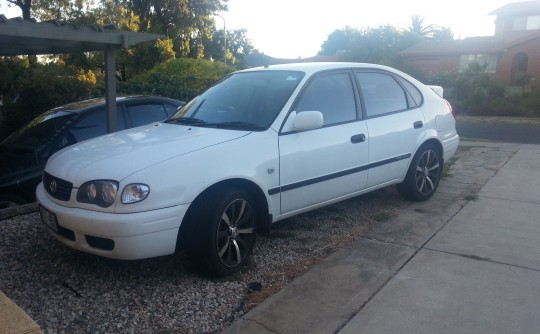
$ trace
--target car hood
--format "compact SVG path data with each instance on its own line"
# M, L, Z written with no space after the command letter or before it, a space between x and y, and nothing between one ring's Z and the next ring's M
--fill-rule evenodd
M168 124L164 123L156 123L95 138L69 147L53 155L48 161L45 170L52 175L72 182L76 187L89 180L108 179L119 181L140 170L155 164L198 150L242 137L250 133L249 131L241 131Z

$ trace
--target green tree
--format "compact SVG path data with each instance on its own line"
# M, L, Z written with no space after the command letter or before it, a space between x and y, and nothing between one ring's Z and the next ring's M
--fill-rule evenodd
M409 43L413 44L420 41L425 40L453 40L453 34L450 28L446 27L442 27L438 25L432 24L424 24L425 18L416 14L411 16L411 22L405 30L405 38L409 40Z
M253 46L247 36L247 29L239 29L237 30L228 30L226 38L227 48L227 63L239 67L245 66L245 56L251 53ZM223 29L219 30L214 30L210 38L203 40L205 47L205 52L204 59L211 59L217 61L223 61L225 54L225 42Z
M398 61L398 52L404 48L402 36L401 32L391 25L382 25L376 28L367 28L362 30L358 30L347 27L345 29L334 31L323 44L321 54L326 55L333 54L340 50L345 50L350 51L343 55L341 60L347 61L364 62L383 64L395 66Z
M166 36L174 41L175 51L179 56L193 56L192 49L196 49L195 58L204 56L204 46L202 43L203 39L210 37L214 26L212 15L217 12L222 11L227 9L226 4L227 0L137 0L133 1L125 0L116 0L116 2L123 6L140 18L139 27L139 31L165 34Z
M339 51L346 50L350 50L351 45L351 41L358 37L358 36L362 34L359 30L346 26L345 28L334 30L322 44L319 54L328 56L336 54Z
M35 17L42 21L51 20L60 20L68 22L77 22L78 18L84 17L92 4L92 0L34 0L33 11Z
M454 39L454 35L450 27L442 27L433 32L431 39L434 40L452 40Z
M433 36L434 33L441 28L437 25L432 24L426 25L424 23L425 18L416 14L411 16L411 22L406 30L406 32L413 34L417 36L421 39L429 38Z

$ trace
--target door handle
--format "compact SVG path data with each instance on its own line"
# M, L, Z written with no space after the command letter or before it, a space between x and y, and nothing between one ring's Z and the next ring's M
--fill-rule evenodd
M415 129L418 129L423 127L423 122L421 121L415 121L413 125Z
M359 134L351 137L351 143L355 144L356 143L360 143L365 141L366 139L365 135L363 134Z

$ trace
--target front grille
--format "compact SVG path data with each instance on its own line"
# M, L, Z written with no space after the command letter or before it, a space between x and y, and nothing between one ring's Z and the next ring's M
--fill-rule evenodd
M73 184L69 182L53 176L45 172L43 174L43 181L44 187L48 194L55 198L59 200L66 201L70 200L71 193L73 186Z

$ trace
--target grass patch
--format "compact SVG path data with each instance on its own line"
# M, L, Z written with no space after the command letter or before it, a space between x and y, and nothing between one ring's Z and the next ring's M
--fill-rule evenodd
M476 138L464 137L460 136L460 141L466 141L483 142L491 142L491 140L480 138Z
M387 212L380 212L375 214L371 217L377 222L382 222L387 221L392 218L395 214Z
M469 194L465 196L464 199L468 201L478 201L479 199L479 198L478 194Z
M459 146L456 152L452 158L445 162L441 177L443 179L447 178L453 175L451 171L456 162L466 153L471 150L471 147L467 147Z

